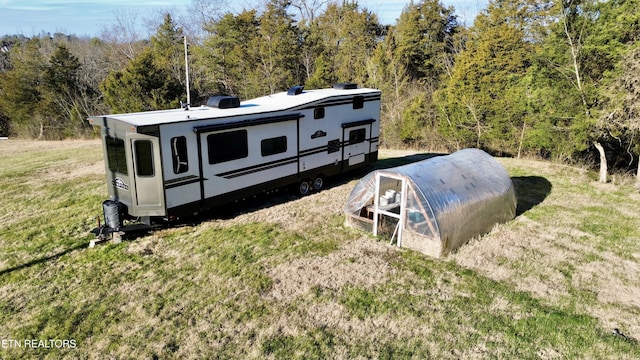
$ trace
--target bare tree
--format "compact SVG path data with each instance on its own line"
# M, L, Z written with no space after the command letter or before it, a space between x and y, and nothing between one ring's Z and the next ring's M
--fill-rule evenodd
M310 25L315 20L316 14L324 8L330 0L295 0L291 2L291 6L299 10L300 20L305 19Z
M580 96L581 101L584 108L586 118L589 119L591 115L583 80L580 59L584 44L583 43L585 35L585 30L583 26L578 29L572 29L574 24L570 24L569 13L571 10L571 6L574 6L571 1L567 2L561 2L561 8L560 19L563 31L566 37L572 63L572 70L574 78L573 83ZM600 163L599 178L599 182L607 183L607 178L608 168L606 154L603 146L598 140L594 140L593 144L599 154Z
M111 49L110 51L112 58L110 59L111 69L122 69L143 50L146 45L141 41L146 37L141 34L141 26L136 12L128 12L121 10L114 14L115 22L109 26L104 26L101 32L101 39L107 43Z
M640 139L640 49L636 48L628 52L624 57L620 65L621 69L619 78L608 88L609 108L599 120L598 125L602 129L612 136L612 134L618 134L617 139L626 145L627 153L633 157L631 149L636 148ZM636 187L640 187L640 163L636 172Z

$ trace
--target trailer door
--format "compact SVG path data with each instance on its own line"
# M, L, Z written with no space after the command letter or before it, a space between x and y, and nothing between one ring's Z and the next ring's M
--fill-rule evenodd
M164 195L162 169L159 142L158 137L135 133L128 136L132 150L134 177L134 194L132 215L139 216L165 216L164 203Z
M349 166L353 166L365 162L366 156L370 150L370 139L371 121L361 121L353 123L343 124L343 163L345 163Z

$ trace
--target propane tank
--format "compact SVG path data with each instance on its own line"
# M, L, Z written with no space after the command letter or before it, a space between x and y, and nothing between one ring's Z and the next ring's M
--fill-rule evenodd
M115 230L119 230L123 224L122 222L123 220L121 216L121 204L117 201L111 200L107 200L103 202L103 208L105 223L107 227Z

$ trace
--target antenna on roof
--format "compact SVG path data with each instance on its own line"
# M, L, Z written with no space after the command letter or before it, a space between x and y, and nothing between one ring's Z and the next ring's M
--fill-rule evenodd
M189 74L188 55L188 51L187 38L185 35L184 37L185 60L186 85L186 90L187 100L186 104L183 105L185 109L185 110L189 110L190 104L190 97L189 78Z

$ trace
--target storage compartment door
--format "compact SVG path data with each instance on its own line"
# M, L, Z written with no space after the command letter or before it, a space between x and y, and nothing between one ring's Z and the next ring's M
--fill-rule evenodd
M164 216L165 214L163 181L161 156L158 138L151 136L140 134L130 134L129 139L131 146L133 162L134 194L133 204L134 208L131 212L133 216Z

